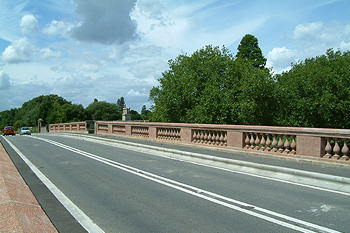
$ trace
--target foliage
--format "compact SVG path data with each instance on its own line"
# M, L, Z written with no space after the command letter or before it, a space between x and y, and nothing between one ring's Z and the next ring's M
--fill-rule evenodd
M184 55L180 55L174 60L169 61L169 70L165 72L159 80L160 86L152 88L150 94L150 98L154 103L152 110L151 121L180 122L234 124L238 123L245 124L268 124L271 119L270 115L265 115L270 106L269 101L270 99L269 94L272 90L273 83L267 70L259 69L255 67L248 61L240 59L235 59L224 46L221 50L217 47L208 46L195 52L190 56Z
M110 121L120 119L119 116L118 108L116 104L108 103L104 101L95 101L89 105L86 109L86 115L88 120L99 120Z
M117 101L118 117L118 119L122 119L123 107L124 109L125 102L124 97L120 97Z
M54 95L49 95L45 96L40 96L33 99L24 103L21 108L0 112L0 129L7 125L12 125L17 129L24 126L36 126L39 118L43 119L43 123L46 124L63 122L78 121L83 120L85 117L84 109L82 105L76 105L69 102L61 97Z
M330 49L324 55L309 59L294 65L290 71L276 77L277 81L274 93L277 105L274 121L279 125L292 126L319 127L336 128L350 128L350 89L349 85L350 81L350 52L335 52Z
M143 105L141 111L141 116L140 114L141 120L149 120L151 115L151 111L146 108L146 105Z
M261 50L258 44L258 40L255 36L248 34L246 34L242 39L238 47L238 52L236 56L238 58L252 63L254 67L261 68L265 68L266 63L266 59L263 55Z
M56 95L48 95L46 96L40 96L24 103L20 108L8 110L0 112L0 130L4 128L5 126L10 125L17 129L21 127L27 126L29 127L37 125L38 119L43 119L43 125L54 123L71 122L90 120L121 120L122 116L122 110L125 103L124 97L119 98L116 104L108 103L104 101L99 101L95 98L93 102L85 109L82 105L73 104L63 98ZM136 110L130 110L132 120L138 120L145 119L149 114L149 109L141 116Z

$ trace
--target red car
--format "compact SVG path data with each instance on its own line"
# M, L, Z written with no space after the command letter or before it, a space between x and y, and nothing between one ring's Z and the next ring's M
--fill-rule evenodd
M16 134L14 128L11 126L6 126L3 130L3 134L4 136L9 135L15 135Z

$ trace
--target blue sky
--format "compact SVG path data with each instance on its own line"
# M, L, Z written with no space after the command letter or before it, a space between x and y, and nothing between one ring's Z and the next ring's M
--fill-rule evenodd
M32 98L40 95L57 94L74 103L86 106L97 99L115 103L123 95L128 106L139 111L144 103L149 107L148 95L151 88L158 85L157 81L163 71L168 69L167 61L176 57L181 53L189 54L209 44L220 46L224 45L235 54L239 43L243 36L248 33L256 36L264 55L268 59L267 64L276 74L290 69L291 63L324 54L328 47L345 51L350 50L350 1L346 0L187 0L179 1L161 0L0 0L0 111L18 107Z

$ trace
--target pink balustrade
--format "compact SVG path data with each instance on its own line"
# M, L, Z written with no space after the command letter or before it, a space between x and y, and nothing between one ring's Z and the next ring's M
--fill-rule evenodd
M349 157L350 133L350 129L329 129L309 128L287 127L254 126L232 125L187 124L183 123L165 123L141 122L102 121L95 121L95 134L102 134L119 135L129 137L140 137L155 140L160 140L172 142L179 142L189 144L223 148L269 154L280 156L288 156L305 157L329 161L334 161L342 163L350 163ZM87 132L85 122L74 122L70 123L50 124L50 132Z
M157 130L157 139L162 140L167 140L180 141L181 137L180 133L181 129L182 128L168 128L158 127Z

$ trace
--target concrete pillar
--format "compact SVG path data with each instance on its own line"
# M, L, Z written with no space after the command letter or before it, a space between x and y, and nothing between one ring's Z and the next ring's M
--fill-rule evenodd
M190 128L184 128L182 127L180 132L180 136L181 142L185 143L189 143L189 145L192 141L192 129Z
M108 134L113 134L113 128L112 130L113 125L110 123L108 123Z
M156 140L157 138L157 128L152 126L149 126L148 133L149 131L149 138L153 140Z
M297 135L296 138L296 153L297 155L301 155L317 157L322 157L325 153L325 140L322 139L322 137L316 136L301 136Z
M125 133L127 136L131 136L132 135L131 132L131 125L125 125Z
M243 132L233 131L228 130L227 133L227 145L228 147L232 147L242 149L244 145L244 134Z

